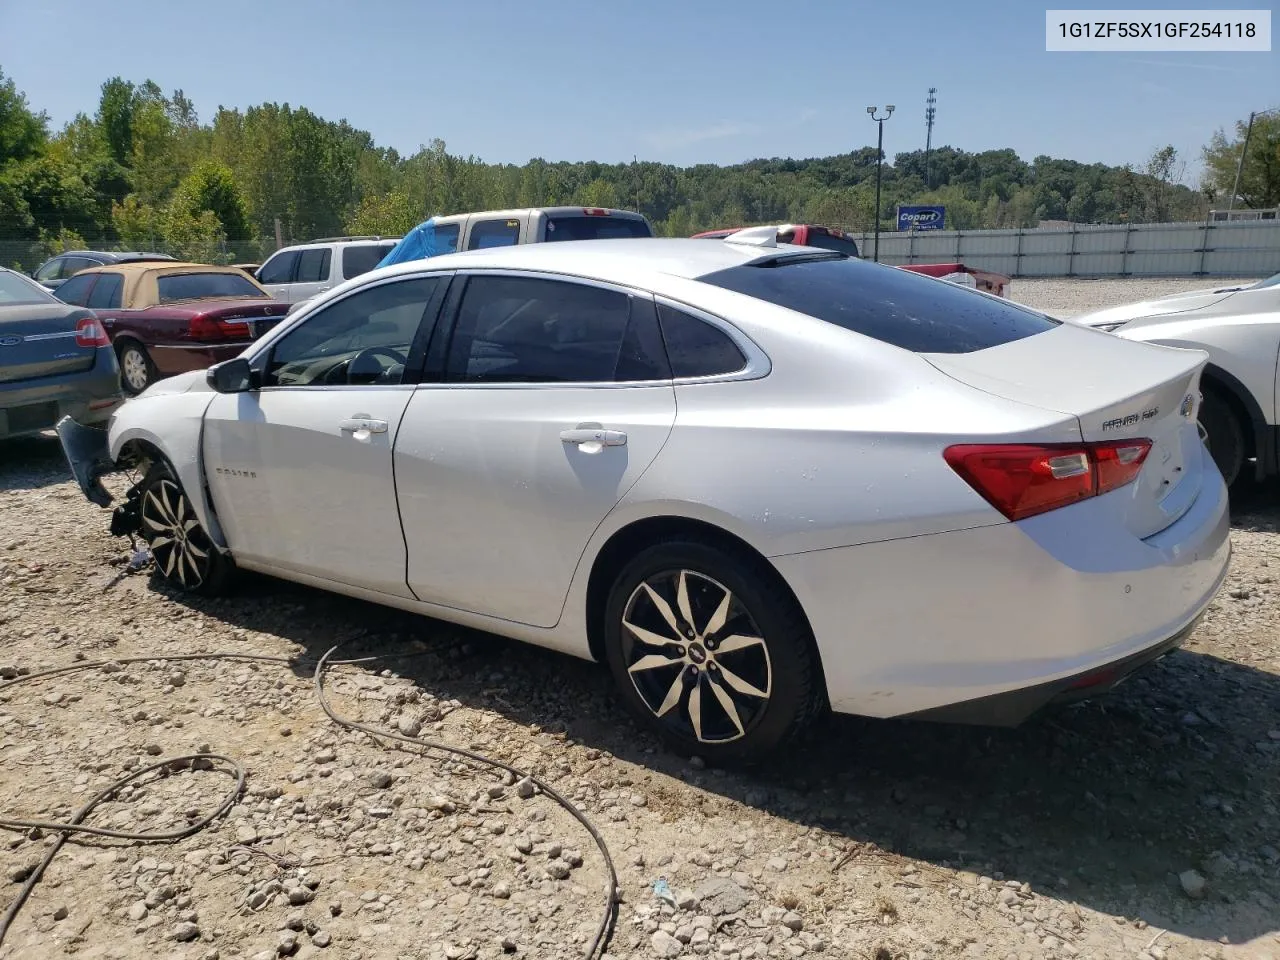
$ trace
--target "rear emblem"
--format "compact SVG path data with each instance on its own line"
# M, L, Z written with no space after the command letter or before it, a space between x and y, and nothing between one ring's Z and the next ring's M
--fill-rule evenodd
M13 346L22 343L24 338L13 336L7 336L5 337L0 337L0 346Z
M1180 410L1181 415L1185 418L1190 418L1194 409L1194 398L1192 394L1186 395L1181 403Z

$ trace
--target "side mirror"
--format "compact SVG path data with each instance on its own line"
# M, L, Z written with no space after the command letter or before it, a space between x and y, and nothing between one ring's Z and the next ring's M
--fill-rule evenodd
M247 359L236 357L211 366L206 372L206 380L209 386L217 392L227 394L245 392L254 389L254 376Z

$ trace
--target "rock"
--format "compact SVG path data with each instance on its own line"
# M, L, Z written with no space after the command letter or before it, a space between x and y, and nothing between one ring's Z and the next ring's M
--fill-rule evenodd
M408 715L402 715L397 722L397 728L401 735L406 737L415 738L419 736L422 729L422 725L420 721Z
M316 946L322 948L328 947L332 941L332 936L326 931L322 930L318 930L311 935L311 942Z
M525 777L516 783L515 788L518 796L522 799L528 799L534 796L535 790L535 786L531 778Z
M336 759L336 752L331 748L324 748L317 753L314 758L315 763L320 764L326 764L333 763Z
M195 923L189 922L184 922L176 925L172 930L170 935L173 940L184 943L193 941L200 936L200 932L199 928Z
M675 958L680 956L683 951L683 944L673 936L660 930L653 934L650 941L654 954L661 958Z
M289 888L287 892L288 901L291 906L301 906L310 902L314 899L315 895L314 891L304 886L295 886Z
M167 678L167 682L174 687L180 687L185 685L186 679L185 673L181 671L172 671Z
M277 955L282 956L291 956L297 952L299 945L297 935L292 932L288 932L281 935L277 943L276 950Z
M56 921L60 921L66 919L69 914L68 908L64 905L60 905L53 913L53 919Z
M241 844L249 844L256 843L259 838L257 829L249 825L238 827L236 833L237 842Z
M1201 899L1205 898L1207 884L1205 878L1194 869L1190 869L1179 874L1179 880L1184 893L1192 899Z
M376 771L369 776L369 781L374 788L379 789L387 789L393 784L393 776L388 771Z
M453 801L446 797L442 796L434 796L427 800L425 804L426 808L432 810L447 814L455 813L456 807Z
M698 899L689 891L684 891L677 897L677 906L680 910L687 911L692 911L697 909L698 905Z
M558 880L565 880L570 876L571 870L567 863L557 860L553 860L546 865L545 872L552 878Z
M730 878L720 877L712 877L705 881L694 893L704 912L717 916L740 912L751 899L750 894Z
M33 863L15 865L7 870L6 875L10 882L15 883L20 883L26 881L36 869L37 864Z
M803 917L793 911L787 911L781 919L782 925L794 931L798 932L802 930L804 925Z
M138 922L146 918L149 912L148 908L144 902L140 900L133 903L128 909L127 914L131 921Z
M492 892L493 897L504 900L509 899L511 895L511 891L508 884L501 881L494 885Z
M776 872L781 872L786 870L787 866L787 862L785 858L780 857L776 857L768 860L766 864L766 869Z
M515 953L519 948L518 943L511 936L506 936L501 939L500 946L504 953Z

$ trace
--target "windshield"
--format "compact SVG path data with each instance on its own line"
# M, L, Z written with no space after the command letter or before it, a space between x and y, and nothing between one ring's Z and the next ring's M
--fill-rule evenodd
M21 304L55 303L60 301L34 283L14 273L7 271L0 271L0 305Z
M1027 309L953 284L895 268L832 254L769 260L730 268L702 276L700 280L802 313L904 349L921 353L969 353L1017 340L1060 326L1059 322Z
M1271 287L1274 286L1280 286L1280 273L1278 273L1253 285L1254 289Z
M262 299L268 296L243 273L237 271L223 273L207 272L184 274L170 274L161 276L157 279L159 303L167 303L189 300L215 298L245 298Z

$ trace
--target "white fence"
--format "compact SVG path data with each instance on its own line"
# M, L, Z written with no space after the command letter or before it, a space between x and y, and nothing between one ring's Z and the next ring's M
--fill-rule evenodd
M1280 221L1091 225L1050 228L911 232L880 232L879 261L890 264L962 262L966 265L1015 277L1192 277L1197 276L1259 278L1280 273ZM872 233L853 234L864 257L871 258L875 247Z

